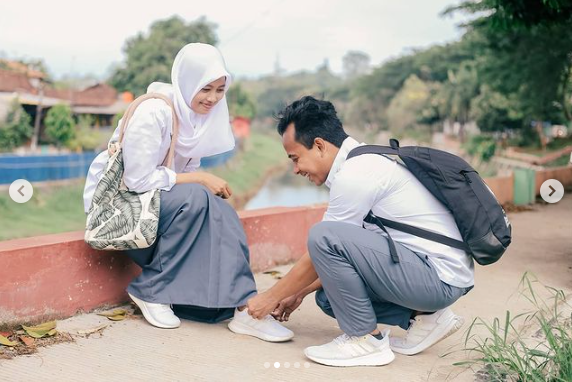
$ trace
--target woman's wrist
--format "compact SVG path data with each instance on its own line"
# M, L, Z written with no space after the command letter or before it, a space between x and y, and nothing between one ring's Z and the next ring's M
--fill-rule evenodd
M192 173L180 173L176 174L176 184L187 183L195 183L204 185L204 177L202 172L194 172Z

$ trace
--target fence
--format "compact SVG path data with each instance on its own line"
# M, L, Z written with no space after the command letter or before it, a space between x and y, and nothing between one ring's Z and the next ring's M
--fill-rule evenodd
M89 167L93 160L98 154L94 152L86 152L88 153L74 154L36 155L23 156L13 155L0 155L0 185L4 185L12 183L15 179L25 179L31 182L36 182L53 181L77 178L84 178L87 174ZM200 166L206 168L220 166L234 156L235 151L230 151L225 153L209 157L203 158Z

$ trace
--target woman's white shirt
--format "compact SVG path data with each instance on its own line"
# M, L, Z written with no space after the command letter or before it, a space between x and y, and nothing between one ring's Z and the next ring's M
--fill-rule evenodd
M176 184L176 173L196 171L200 165L200 158L185 158L175 155L172 165L168 168L162 165L171 144L172 116L172 110L165 102L159 99L150 99L141 103L137 108L131 119L123 140L124 181L127 189L140 193L155 189L168 191ZM94 160L89 169L84 190L84 210L88 212L95 189L103 174L109 158L107 150L98 155ZM117 141L119 137L119 126L114 131L111 141Z

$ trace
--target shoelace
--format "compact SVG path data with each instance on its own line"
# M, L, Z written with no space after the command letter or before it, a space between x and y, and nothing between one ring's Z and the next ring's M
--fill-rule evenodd
M164 312L172 311L171 306L172 305L164 304L158 304L161 311Z
M357 337L351 337L344 333L333 340L336 345L340 346L345 344L355 339Z

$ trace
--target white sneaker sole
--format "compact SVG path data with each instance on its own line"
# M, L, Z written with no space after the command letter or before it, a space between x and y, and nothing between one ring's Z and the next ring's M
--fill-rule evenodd
M288 341L293 338L293 334L286 336L281 337L277 336L273 336L256 330L247 325L235 321L233 318L228 325L228 328L234 333L252 336L268 342L283 342Z
M388 364L392 362L395 358L394 354L390 349L389 351L379 352L349 359L325 359L313 356L308 354L306 350L304 352L307 358L315 362L325 365L329 366L342 367L365 366L383 366Z
M450 321L443 329L439 331L435 330L428 335L424 340L417 345L411 348L402 348L389 345L394 352L405 355L414 355L419 353L445 339L456 332L462 327L464 323L464 319L459 316L454 316Z
M145 302L128 293L129 297L133 300L140 309L143 315L147 322L156 327L166 329L171 329L178 328L180 325L180 321L175 325L169 325L162 323L161 323L154 319L148 310L146 306Z

